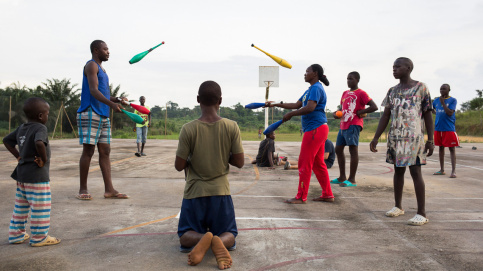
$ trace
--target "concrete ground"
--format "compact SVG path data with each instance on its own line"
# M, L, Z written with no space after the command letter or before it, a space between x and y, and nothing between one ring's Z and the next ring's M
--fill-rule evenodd
M422 169L426 186L426 206L429 224L419 227L406 225L406 221L416 214L416 202L411 177L407 170L403 201L406 214L395 218L385 217L384 213L394 206L392 184L393 166L385 163L385 143L379 144L379 152L374 154L369 151L368 143L360 143L360 162L357 177L359 187L345 188L332 185L336 199L335 203L312 202L302 205L285 205L282 200L295 196L298 182L298 171L285 171L280 167L273 170L253 167L249 161L256 156L259 142L244 142L246 160L243 169L232 168L229 176L239 231L236 251L231 253L233 261L232 270L483 270L483 144L462 144L463 148L457 148L457 179L432 175L439 167L437 150ZM184 174L176 171L173 167L177 141L149 140L146 149L147 157L134 157L135 141L116 139L112 145L111 159L114 184L119 191L131 195L129 200L104 199L102 179L95 154L89 176L89 186L93 201L80 201L75 198L79 184L78 161L82 150L76 140L52 140L51 186L52 190L51 235L62 239L61 244L49 247L34 248L26 244L8 245L8 228L14 203L15 182L9 177L17 162L4 148L0 148L0 158L3 164L0 170L0 248L0 270L217 270L214 255L209 251L202 263L195 267L187 266L187 255L178 251L179 241L176 232L184 184ZM301 143L289 142L276 142L277 152L297 159ZM320 186L313 175L308 199L321 195ZM329 171L331 179L338 177L337 161ZM450 173L450 164L444 168ZM445 160L449 162L449 151Z

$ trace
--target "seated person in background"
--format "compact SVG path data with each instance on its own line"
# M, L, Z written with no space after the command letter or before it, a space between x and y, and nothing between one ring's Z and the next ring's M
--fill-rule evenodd
M273 167L279 164L288 158L284 157L278 157L278 155L275 155L275 147L274 143L275 137L275 132L267 134L265 139L260 142L259 149L256 159L250 163L255 164L259 167Z
M325 143L324 152L324 162L326 163L328 170L332 167L335 160L335 149L333 143L333 142L328 139L327 139ZM284 164L284 168L285 170L292 169L298 169L298 165L297 161L287 161L289 160L285 161L287 162L281 161L281 164Z

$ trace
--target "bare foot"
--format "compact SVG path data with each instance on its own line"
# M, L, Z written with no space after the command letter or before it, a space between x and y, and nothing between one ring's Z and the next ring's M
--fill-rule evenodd
M288 199L284 201L284 203L295 204L305 204L306 202L301 199L291 198L293 199Z
M218 266L219 269L222 270L230 268L232 264L232 259L228 251L222 241L218 236L213 236L211 243L211 248L213 252L214 256L215 255Z
M207 251L210 247L212 242L213 235L211 232L207 232L200 240L193 249L188 255L188 264L194 266L200 263L203 259Z

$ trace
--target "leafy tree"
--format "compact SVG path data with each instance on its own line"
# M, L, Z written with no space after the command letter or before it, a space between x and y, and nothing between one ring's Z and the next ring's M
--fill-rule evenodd
M482 110L483 108L483 89L481 90L476 90L477 94L477 97L472 99L472 100L465 102L461 104L461 110L464 111Z
M38 87L32 92L40 92L43 98L49 102L54 103L63 102L63 104L66 108L73 107L78 108L80 104L80 98L81 94L79 93L80 89L78 87L76 90L77 84L71 84L70 79L65 79L60 80L56 79L47 79L47 82L42 83L45 88Z

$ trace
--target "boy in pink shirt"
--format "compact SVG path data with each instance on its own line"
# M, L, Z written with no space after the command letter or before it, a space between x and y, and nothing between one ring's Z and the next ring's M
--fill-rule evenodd
M343 115L341 118L337 117L334 111L333 117L337 119L341 119L340 128L337 138L335 149L339 166L340 176L330 182L334 184L338 184L343 187L357 186L355 178L359 160L358 155L359 134L363 127L363 117L369 113L376 111L378 107L365 91L358 88L360 77L359 73L354 71L348 74L347 81L347 85L351 89L343 92L341 100L341 108ZM345 160L344 149L346 145L349 146L349 150L351 158L350 165L350 174L348 179L346 179L345 166ZM368 109L365 105L369 105Z

